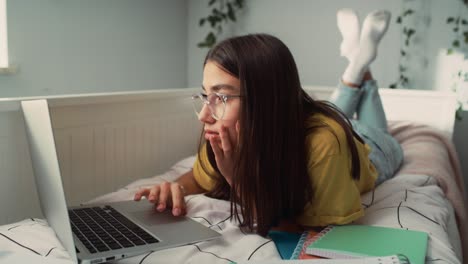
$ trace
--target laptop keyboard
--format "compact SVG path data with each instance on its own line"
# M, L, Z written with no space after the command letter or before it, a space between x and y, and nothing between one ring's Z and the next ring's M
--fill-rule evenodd
M91 253L102 252L118 249L156 243L160 241L135 224L123 215L118 212L110 206L103 206L105 207L80 208L68 210L73 232Z

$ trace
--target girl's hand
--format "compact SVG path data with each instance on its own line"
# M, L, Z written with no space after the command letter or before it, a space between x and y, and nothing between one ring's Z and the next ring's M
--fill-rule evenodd
M185 215L186 213L186 206L184 197L185 193L183 186L176 182L166 182L159 184L155 185L151 188L145 188L140 190L135 194L134 199L136 201L140 201L142 197L146 197L148 201L155 204L157 211L162 212L168 208L172 206L172 213L174 216Z
M208 140L210 140L210 144L213 150L218 168L223 176L224 176L229 185L231 185L234 172L235 162L237 159L237 146L239 131L239 123L237 122L235 127L236 131L234 132L230 131L224 126L222 126L220 131L219 136L213 136Z

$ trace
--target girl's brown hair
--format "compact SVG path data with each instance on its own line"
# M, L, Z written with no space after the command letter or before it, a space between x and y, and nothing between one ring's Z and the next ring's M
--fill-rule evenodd
M280 220L293 220L303 212L306 203L311 202L312 192L307 165L306 136L314 132L317 127L307 127L307 120L313 113L321 113L335 120L343 128L352 156L352 177L358 180L360 174L359 159L353 137L354 133L348 119L332 105L326 102L314 100L302 89L296 65L292 55L284 43L275 37L264 34L253 34L224 40L211 49L207 55L204 63L213 62L240 80L241 106L239 116L240 131L238 142L238 158L231 187L223 177L214 177L216 187L206 195L231 201L231 216L235 216L242 226L265 236L271 227L278 225ZM210 165L220 174L210 145L208 141L205 145L200 143L199 154L202 146L206 146ZM206 164L200 160L202 167L206 168Z

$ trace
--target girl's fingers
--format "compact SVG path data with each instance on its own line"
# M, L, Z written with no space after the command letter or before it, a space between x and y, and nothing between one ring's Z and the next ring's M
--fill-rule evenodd
M175 183L171 185L172 201L173 206L172 208L172 212L174 216L178 216L184 214L185 212L185 203L184 196L181 189L180 185L176 183Z
M239 135L240 127L239 120L237 120L236 123L236 144L239 144Z
M232 146L231 141L229 137L228 129L224 126L222 126L221 129L220 136L222 148L223 153L226 158L230 158L231 156Z
M151 190L147 188L143 188L145 189L142 189L135 193L134 200L136 201L140 201L143 196L148 196L150 191Z
M160 190L160 186L158 185L156 185L152 187L149 193L148 200L152 203L157 203L158 201Z
M159 200L156 209L161 212L165 210L167 206L167 202L170 191L170 185L172 185L168 182L165 182L160 185L160 189Z
M221 160L223 157L223 152L221 148L219 146L217 141L215 137L211 137L210 140L210 144L215 155L215 158Z

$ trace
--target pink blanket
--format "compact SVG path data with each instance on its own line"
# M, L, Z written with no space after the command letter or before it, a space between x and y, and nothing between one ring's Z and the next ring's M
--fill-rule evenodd
M389 122L389 132L401 143L404 153L404 162L398 173L413 174L422 174L431 176L437 179L439 185L444 192L446 196L451 202L454 208L459 229L462 247L464 263L468 263L468 226L466 225L468 218L468 213L465 204L466 195L463 178L459 161L453 142L443 133L425 125L419 125L409 122Z

